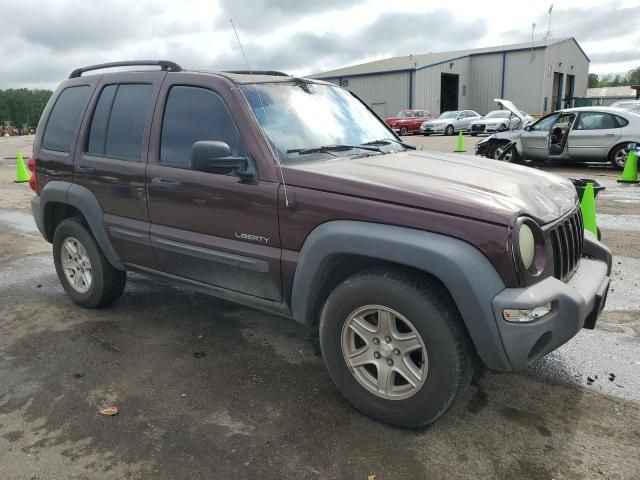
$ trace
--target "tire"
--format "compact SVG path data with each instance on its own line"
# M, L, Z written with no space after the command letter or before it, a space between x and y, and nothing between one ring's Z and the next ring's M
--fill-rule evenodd
M53 252L55 268L59 279L66 292L72 299L77 304L87 308L97 308L110 304L122 295L126 282L126 272L115 269L105 257L90 232L80 220L75 218L69 218L62 221L55 230L53 240ZM66 269L62 261L70 267ZM78 278L77 284L73 281Z
M608 160L614 168L619 170L623 170L628 156L628 154L625 150L626 144L617 145L610 151Z
M428 137L426 136L430 136L430 133L423 133L423 136Z
M474 132L470 133L470 135L474 137L478 135L477 133L472 133Z
M453 125L449 125L445 128L444 135L446 136L450 136L454 134L455 132Z
M403 136L407 135L408 131L406 127L405 128L404 126L400 128L400 132L399 132L401 136Z
M386 423L411 428L424 426L434 422L448 410L470 382L474 372L475 354L457 309L446 291L435 281L388 270L369 270L350 277L332 291L323 308L320 321L320 343L324 360L331 377L342 394L359 410L365 414ZM420 379L413 378L418 385L413 386L399 373L392 373L389 393L374 393L374 387L361 378L383 371L392 359L392 368L404 368L407 372L406 354L391 353L388 348L403 347L396 337L388 344L381 338L374 337L362 346L373 361L378 361L381 369L373 365L349 367L345 356L351 352L349 338L361 338L346 326L351 320L352 314L366 315L367 308L382 308L396 316L396 334L401 335L400 326L404 325L403 331L415 332L420 344L419 352L424 352L427 361L420 364L423 371ZM415 368L420 363L409 357ZM378 318L375 313L363 318Z
M499 128L499 131L503 131L507 130L507 126L505 124L501 124Z
M498 157L502 154L504 147L509 143L500 143L494 148L492 156L493 159L501 161L508 163L520 163L520 158L516 148L512 148L510 152L504 157L506 158L501 159Z

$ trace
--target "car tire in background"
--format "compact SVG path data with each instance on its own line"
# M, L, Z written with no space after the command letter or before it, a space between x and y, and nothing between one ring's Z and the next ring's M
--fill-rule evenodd
M627 147L628 143L623 143L625 144L620 144L613 147L609 154L609 161L613 167L619 170L623 170L628 156L628 152L624 149Z
M444 133L444 135L449 136L453 135L455 132L453 125L449 125L445 128Z
M124 290L126 282L126 272L115 269L107 260L90 232L80 219L74 218L66 218L56 227L53 240L53 252L55 268L59 279L66 292L75 303L87 308L95 308L108 305L121 296Z
M401 136L403 136L407 135L408 131L408 129L404 126L402 127L401 127L399 132Z
M432 423L446 412L470 382L474 372L476 362L475 352L455 304L443 286L433 279L399 271L373 269L352 275L332 291L322 309L319 331L322 354L329 373L339 390L358 410L383 422L404 427L419 427Z
M470 135L474 137L478 135L478 133L476 133L470 132Z

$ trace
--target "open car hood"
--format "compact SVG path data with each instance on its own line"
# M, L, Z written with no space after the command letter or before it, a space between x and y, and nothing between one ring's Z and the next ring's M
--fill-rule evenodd
M502 99L497 99L497 98L493 100L503 107L509 110L515 115L524 123L525 119L525 117L522 113L511 101Z

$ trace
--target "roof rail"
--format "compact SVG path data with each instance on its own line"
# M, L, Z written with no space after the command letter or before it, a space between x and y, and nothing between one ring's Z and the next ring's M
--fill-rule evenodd
M170 71L177 72L182 71L182 68L177 64L173 62L164 60L136 60L134 61L125 61L106 63L84 67L73 70L69 76L69 78L78 78L84 73L90 71L117 67L136 66L160 66L162 71Z
M231 71L225 71L222 73L239 74L248 74L261 75L284 76L292 76L288 74L283 72L270 70L251 70L253 71L245 70L235 70Z

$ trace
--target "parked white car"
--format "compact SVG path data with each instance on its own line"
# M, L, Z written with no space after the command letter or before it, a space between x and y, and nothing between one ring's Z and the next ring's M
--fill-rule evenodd
M452 135L460 131L468 131L472 122L482 118L480 114L471 110L464 110L460 111L449 111L441 113L439 117L433 120L423 122L420 128L420 133L426 136L435 133L441 133L445 135Z
M640 100L621 100L623 101L618 101L609 106L619 108L632 111L640 112Z
M495 110L490 112L479 120L476 120L471 123L470 134L473 136L483 133L494 133L498 131L514 130L520 127L523 119L512 112L508 110ZM524 117L524 125L531 123L535 119L534 118L521 111Z

